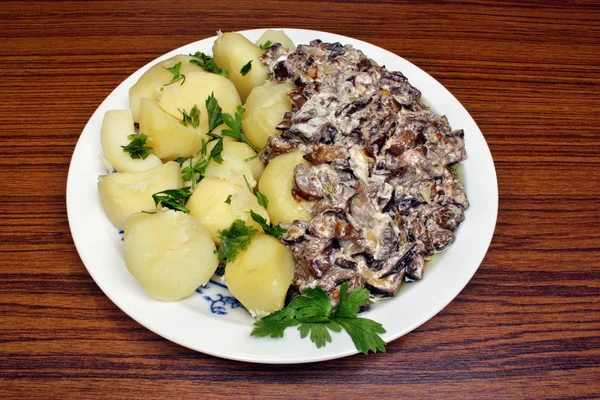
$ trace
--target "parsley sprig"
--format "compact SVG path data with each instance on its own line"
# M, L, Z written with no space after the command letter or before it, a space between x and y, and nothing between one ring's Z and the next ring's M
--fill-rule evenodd
M179 189L170 189L155 193L152 196L156 207L162 206L170 209L184 212L189 214L189 210L184 206L189 199L192 194L189 187L184 187Z
M184 109L177 109L182 115L182 119L180 123L185 126L191 126L194 128L198 128L199 124L200 114L200 110L196 104L191 108L189 113Z
M263 194L259 191L257 191L256 194L259 205L263 206L266 210L268 206L268 198Z
M386 352L385 343L379 335L386 332L382 325L370 319L356 317L360 307L367 303L370 294L368 290L359 288L348 293L348 282L344 282L340 288L339 306L334 310L329 298L321 287L305 289L303 293L278 312L255 322L251 336L279 338L284 337L284 332L288 327L297 326L302 339L308 336L319 349L332 340L329 330L339 333L343 329L348 333L357 349L365 354L369 352Z
M228 76L228 71L222 69L217 65L212 57L202 52L198 52L189 55L193 57L189 62L199 66L208 72L210 72L226 77Z
M234 261L238 253L238 251L247 249L251 239L258 231L250 226L245 225L244 221L240 219L236 219L229 228L217 231L219 237L221 242L217 256L219 261L223 261L230 262Z
M267 40L265 43L260 45L259 47L265 51L273 45L273 42L271 40Z
M247 75L250 70L251 70L252 66L252 60L251 60L243 66L240 71L240 74L243 76Z
M249 212L252 219L260 225L264 233L275 237L279 238L288 231L286 229L276 225L275 226L269 225L264 217L257 213L251 210Z
M205 101L205 105L207 110L209 126L209 134L211 134L215 128L219 126L223 123L222 114L222 110L218 103L217 99L215 97L213 92Z
M132 159L146 159L152 152L153 148L145 145L147 138L146 134L132 134L127 137L131 142L125 146L121 146L124 152L128 152Z
M245 111L244 107L238 104L237 109L235 114L235 118L227 113L222 113L222 118L225 123L230 129L224 129L221 135L231 137L248 145L253 149L258 152L258 150L249 140L244 134L242 130L242 115Z
M185 75L180 73L180 71L182 63L180 62L179 62L172 67L168 68L164 67L164 69L172 73L173 75L172 79L167 83L162 86L167 86L175 83L181 80L181 84L182 86L186 79Z
M192 189L195 189L196 184L202 179L211 160L213 160L219 164L223 162L221 154L223 150L223 138L219 136L209 154L206 143L203 139L200 153L196 160L194 161L193 157L185 158L178 158L176 161L182 166L188 161L188 166L182 168L182 179L186 182L191 181L191 185Z

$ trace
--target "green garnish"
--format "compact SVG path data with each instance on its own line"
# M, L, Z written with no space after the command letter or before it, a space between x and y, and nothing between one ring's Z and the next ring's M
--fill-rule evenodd
M273 45L273 42L271 40L267 40L265 43L259 46L262 49L266 51L269 48Z
M242 115L245 111L244 107L238 104L237 110L235 114L235 118L227 113L222 113L222 118L225 123L230 129L224 129L221 135L231 137L237 140L245 143L257 152L258 150L249 140L242 131Z
M223 261L230 262L234 261L238 251L247 249L251 239L257 232L257 230L248 226L240 219L236 219L229 228L217 231L219 237L221 242L217 255L219 261Z
M176 82L181 81L182 86L185 81L185 75L181 74L180 71L182 63L180 62L179 62L172 67L168 68L163 68L173 74L173 76L171 80L167 83L162 86L165 86L170 85Z
M337 201L337 199L335 195L332 190L328 186L323 183L322 184L323 191L334 201Z
M230 194L224 202L224 203L229 204L231 204L232 195Z
M205 70L222 76L227 77L229 72L218 67L213 58L209 56L202 52L197 52L193 54L188 54L194 58L189 62L199 66Z
M259 157L259 156L257 153L256 155L249 157L244 160L244 162L248 162L253 160Z
M268 198L259 191L257 191L256 194L258 202L258 203L266 209L267 209L268 205Z
M369 352L386 352L385 343L379 335L386 332L382 325L372 320L356 317L360 307L367 304L370 293L367 289L357 288L348 294L348 282L344 282L340 287L339 306L334 310L329 298L321 287L308 288L280 311L255 322L251 335L262 337L268 336L275 338L284 336L284 332L288 327L297 326L302 339L310 335L311 341L320 349L332 340L329 330L340 332L343 328L349 334L357 349L365 354Z
M166 190L159 192L153 194L152 197L157 208L159 205L170 209L184 212L189 214L189 210L184 206L192 194L189 187L185 187L178 189L172 189Z
M184 109L183 110L179 109L178 110L182 115L182 119L180 123L185 126L191 126L196 129L199 125L200 111L196 104L192 108L189 113Z
M243 175L243 177L245 181L247 187L251 194L252 193L253 193L252 187L250 185L245 175Z
M287 229L277 226L272 226L267 223L265 218L260 215L252 210L249 210L252 219L260 225L265 234L267 234L279 238L288 231Z
M240 72L242 76L244 76L251 70L252 66L252 60L251 60L241 68Z
M127 137L131 142L125 146L121 146L124 152L128 152L132 159L146 159L152 152L153 148L145 145L147 138L146 134L132 134Z
M214 96L214 91L205 101L208 116L209 128L209 135L217 127L223 123L222 116L222 110L218 103L218 102Z
M181 157L175 160L180 163L181 167L186 160L189 160L189 165L182 169L182 179L185 181L191 181L192 188L195 188L196 184L200 181L205 174L206 169L212 159L219 164L223 162L221 155L223 148L223 140L220 136L215 144L215 145L211 150L209 154L207 151L206 142L202 139L202 147L198 158L193 163L193 158L190 157L181 161Z

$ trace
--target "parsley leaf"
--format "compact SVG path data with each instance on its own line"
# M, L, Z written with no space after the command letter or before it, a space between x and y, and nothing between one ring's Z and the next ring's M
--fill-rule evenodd
M244 162L248 162L253 160L259 157L259 156L257 153L256 155L249 157L245 159L244 158Z
M232 195L230 194L224 202L224 203L229 204L231 204Z
M252 66L252 60L251 60L241 68L240 72L242 76L248 75L246 74L251 70Z
M247 249L251 239L257 232L257 230L248 226L240 219L236 219L229 228L217 231L219 237L221 242L217 256L219 261L223 261L230 262L234 261L238 251Z
M172 189L166 190L159 192L153 194L152 197L157 208L159 205L170 209L184 212L189 214L189 210L185 206L185 204L191 195L190 188L188 187L177 189Z
M258 150L249 140L242 132L242 115L245 111L245 108L243 106L239 105L235 114L235 118L227 113L222 113L222 118L225 123L230 129L224 129L221 135L231 137L247 144L258 153Z
M223 138L219 136L215 145L208 154L207 150L206 142L202 139L202 149L194 162L192 157L183 160L180 164L180 166L187 160L189 160L189 166L184 167L182 170L182 179L186 182L190 181L193 189L197 183L205 174L206 169L210 163L211 159L220 164L223 162L221 155L223 148ZM176 161L181 161L179 157Z
M228 76L228 72L218 67L213 58L213 57L209 56L202 52L197 52L193 54L188 54L194 58L189 62L199 66L208 72L210 72L226 77Z
M209 134L217 127L223 123L222 114L222 110L218 103L218 102L214 96L214 91L205 101L205 103L208 115L209 127Z
M255 322L251 335L262 337L269 336L273 338L283 337L285 329L297 325L301 338L309 337L316 346L320 348L331 342L332 338L329 331L339 332L343 329L347 332L358 350L366 354L370 351L375 352L379 351L386 352L385 343L378 334L386 332L382 325L369 319L357 317L358 309L368 301L369 291L365 289L356 289L348 294L348 282L344 282L340 289L340 300L337 310L334 311L328 296L321 287L306 290L280 311Z
M185 75L181 74L180 71L182 63L178 61L178 63L174 65L175 66L168 68L164 68L163 66L164 69L170 72L174 75L171 80L167 83L162 86L167 86L172 84L181 80L182 81L180 85L182 85L185 81Z
M256 194L259 205L263 206L266 210L268 206L268 198L263 194L259 191L257 191Z
M328 329L337 332L341 332L342 328L337 323L333 322L327 322L325 323L307 323L301 324L298 328L301 338L305 338L310 333L310 338L313 343L319 348L324 347L327 342L331 343L332 339Z
M178 110L182 115L182 119L180 123L185 126L191 126L194 128L198 128L199 125L200 111L196 104L192 108L189 113L184 109L183 110L179 109Z
M371 293L366 289L357 288L348 294L348 284L344 285L341 285L339 298L340 300L338 307L334 315L336 317L344 317L355 318L360 309L360 306L366 304Z
M272 226L266 223L266 219L259 214L250 209L250 214L252 219L259 224L264 232L265 233L278 238L287 232L286 229L279 226Z
M295 317L295 310L288 306L277 312L255 322L251 336L255 336L262 337L269 336L273 338L283 338L285 329L289 327L298 325L299 323Z
M386 352L385 343L378 334L384 333L386 332L382 325L372 320L364 318L334 318L334 321L338 323L350 336L357 349L367 355L369 351L376 352Z
M128 152L132 159L146 159L152 152L153 148L145 145L147 138L147 136L143 134L132 134L127 137L131 142L125 146L121 146L124 152Z
M259 47L265 51L273 45L273 42L271 40L267 40L265 43L260 45Z

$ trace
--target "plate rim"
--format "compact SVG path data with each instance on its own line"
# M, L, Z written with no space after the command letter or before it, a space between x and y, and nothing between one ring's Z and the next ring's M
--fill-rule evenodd
M122 311L135 321L154 333L170 341L189 349L222 358L246 362L269 364L293 364L317 362L344 357L359 353L353 346L348 349L330 352L326 348L318 349L324 354L315 356L295 358L260 358L248 355L231 353L193 346L178 337L168 335L153 326L125 306L121 305L110 293L105 284L88 265L91 265L84 248L81 235L76 235L77 227L75 220L74 191L76 166L74 162L82 150L84 133L93 128L92 123L98 116L117 92L121 91L123 86L135 76L139 76L151 66L159 61L170 57L186 48L197 45L202 42L214 40L218 36L212 36L195 41L170 51L152 60L134 72L118 85L101 103L88 120L79 137L70 160L66 189L66 196L67 214L71 235L78 253L86 269L94 281L106 296ZM365 48L374 48L390 57L397 58L411 66L416 71L427 76L427 78L439 86L467 116L472 122L482 139L491 163L491 174L488 178L492 178L494 190L491 197L494 214L490 215L492 222L488 229L485 245L480 245L483 250L477 261L476 266L461 286L459 290L446 301L438 304L435 311L424 314L417 322L406 328L392 333L383 334L384 340L388 343L416 329L439 313L462 292L479 268L484 259L493 238L497 219L499 198L497 176L493 159L491 152L483 134L470 114L452 93L433 77L414 64L400 56L383 48L361 40L333 33L308 29L286 28L260 28L247 30L236 31L246 36L259 34L268 29L283 30L293 38L296 34L311 34L315 37L334 36L337 40L349 43L371 56Z

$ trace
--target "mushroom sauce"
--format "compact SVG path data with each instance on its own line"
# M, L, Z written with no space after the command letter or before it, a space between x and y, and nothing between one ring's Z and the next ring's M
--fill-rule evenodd
M259 157L265 164L278 155L300 149L313 167L299 164L294 172L293 194L296 198L313 201L312 221L298 221L283 226L289 230L281 239L293 252L296 262L296 271L290 297L309 287L321 286L335 302L339 294L339 284L349 282L350 288L366 287L374 294L394 296L403 280L417 280L423 277L424 261L451 244L455 239L454 231L464 219L464 212L469 206L463 187L452 167L466 159L463 130L452 130L445 116L439 116L420 101L420 93L401 72L387 70L351 46L314 40L308 45L301 45L293 52L275 44L268 49L262 60L273 81L292 81L297 87L290 94L293 110L287 113L277 128L282 134L271 137Z

